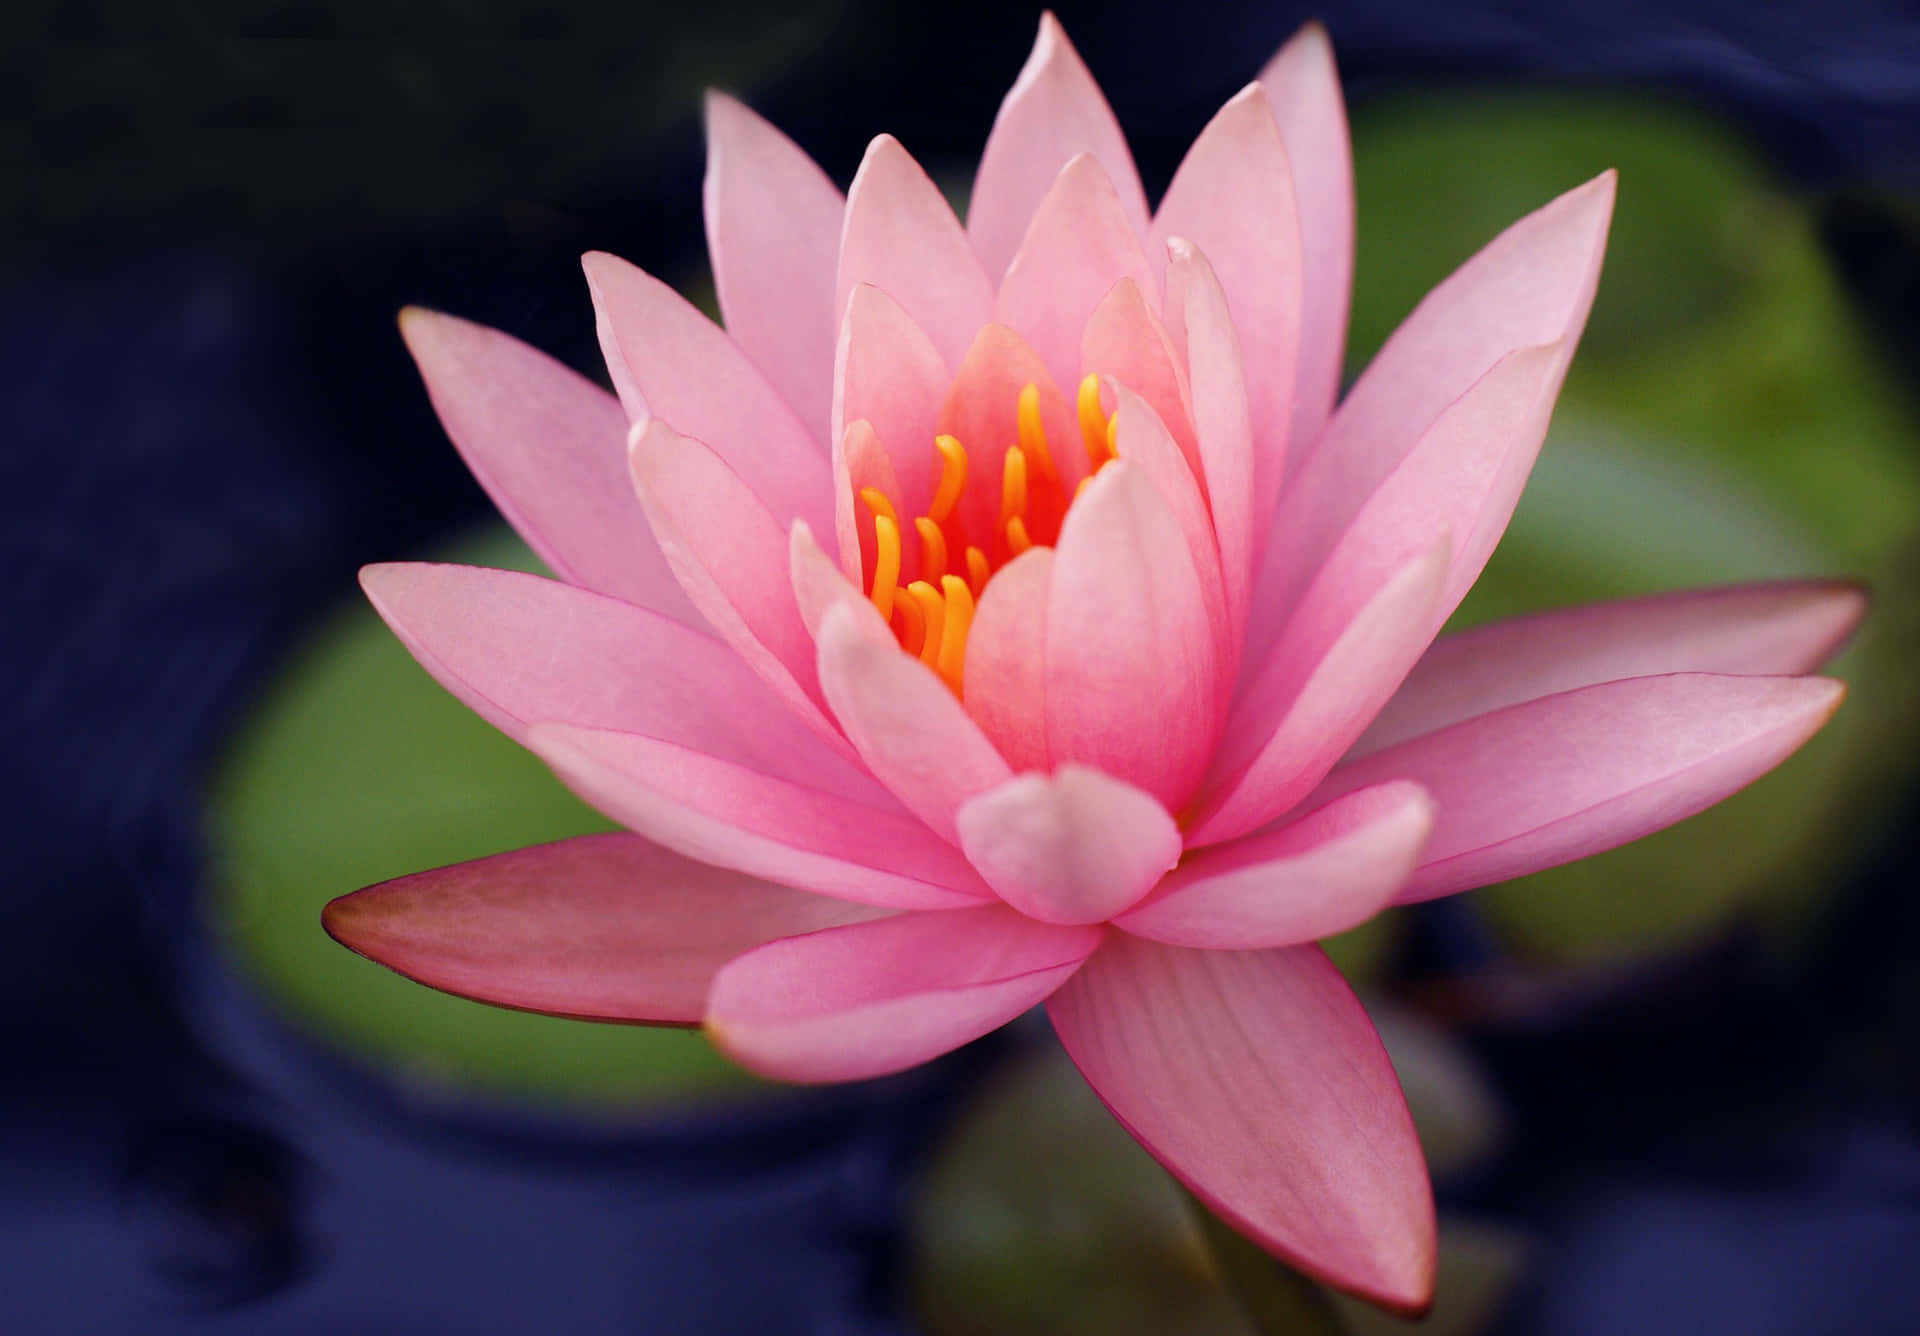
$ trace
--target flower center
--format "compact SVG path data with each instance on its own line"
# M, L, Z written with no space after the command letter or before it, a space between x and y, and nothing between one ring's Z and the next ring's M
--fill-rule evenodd
M971 533L961 503L971 480L968 448L952 435L938 435L933 443L939 475L925 514L915 517L911 526L919 554L919 578L900 585L905 527L891 498L877 487L860 488L858 495L872 522L874 555L868 579L869 599L892 629L902 649L936 670L956 695L961 695L966 642L978 598L997 571L1030 548L1053 546L1074 497L1067 494L1042 423L1038 386L1029 382L1019 394L1016 408L1017 440L1005 447L1000 457L998 517L985 533ZM1077 424L1091 466L1074 495L1116 454L1114 419L1102 409L1098 376L1090 374L1080 383L1076 397Z

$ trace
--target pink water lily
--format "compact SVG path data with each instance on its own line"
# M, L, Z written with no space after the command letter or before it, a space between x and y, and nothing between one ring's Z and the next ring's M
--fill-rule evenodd
M725 333L658 280L606 254L584 262L615 396L499 332L418 310L402 326L448 433L502 510L559 578L422 563L368 567L362 581L376 607L430 673L630 832L573 839L397 879L333 902L325 924L345 944L427 984L502 1005L603 1020L700 1026L754 1072L803 1083L875 1077L939 1056L1043 1002L1066 1050L1116 1116L1180 1181L1271 1251L1340 1287L1403 1310L1429 1302L1436 1264L1432 1194L1401 1091L1365 1012L1315 942L1386 909L1557 864L1636 838L1718 801L1792 753L1837 707L1840 685L1808 675L1859 618L1861 594L1837 582L1747 586L1587 607L1434 638L1496 545L1530 469L1595 290L1615 185L1603 175L1516 223L1426 297L1336 407L1353 245L1345 113L1325 33L1308 27L1203 129L1157 209L1150 209L1114 115L1050 16L992 128L964 224L897 140L876 138L845 196L789 141L734 100L711 98L705 216Z

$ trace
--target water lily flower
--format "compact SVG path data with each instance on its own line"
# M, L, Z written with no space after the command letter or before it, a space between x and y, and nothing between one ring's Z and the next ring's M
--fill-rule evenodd
M709 99L706 222L724 332L659 280L607 254L584 260L614 395L500 332L419 310L401 327L448 433L491 496L559 579L430 563L370 566L362 583L383 618L436 678L625 828L403 877L334 901L325 925L343 943L423 983L504 1006L603 1020L699 1026L750 1070L797 1083L874 1078L938 1056L1043 1003L1067 1053L1118 1119L1185 1185L1263 1247L1337 1286L1405 1311L1430 1301L1436 1260L1432 1193L1403 1098L1367 1015L1315 942L1382 911L1589 855L1698 812L1781 762L1834 711L1841 686L1809 674L1860 616L1859 591L1830 581L1746 586L1586 607L1435 638L1498 541L1530 469L1594 294L1615 188L1608 173L1519 220L1429 294L1337 404L1352 254L1352 190L1344 108L1326 34L1309 26L1203 128L1157 208L1150 208L1114 114L1051 16L992 126L963 223L899 141L875 138L845 197L794 144L733 99Z

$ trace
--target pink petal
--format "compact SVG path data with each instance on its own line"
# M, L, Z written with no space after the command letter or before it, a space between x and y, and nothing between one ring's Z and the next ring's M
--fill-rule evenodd
M1192 424L1192 411L1182 363L1166 329L1152 311L1137 280L1125 277L1113 285L1088 317L1080 334L1080 364L1086 373L1103 375L1125 386L1147 402L1176 441L1204 495L1205 479Z
M1136 234L1145 234L1148 217L1147 201L1121 129L1097 85L1052 13L1043 13L1033 51L1002 104L984 150L972 189L967 230L988 275L997 280L1007 269L1026 234L1028 223L1063 167L1078 154L1091 153L1114 184L1122 212Z
M707 239L718 300L727 331L819 442L827 441L832 366L830 353L835 327L833 279L844 212L844 199L828 177L786 136L732 97L709 91L706 102L708 153L703 195Z
M397 878L331 901L322 913L327 932L351 949L419 983L494 1005L585 1019L679 1025L699 1024L712 977L729 959L771 940L874 917L884 912L756 880L687 859L630 833L582 836Z
M1018 331L1039 353L1060 384L1076 384L1080 370L1082 332L1090 315L1116 282L1128 278L1142 291L1157 293L1159 285L1148 266L1134 219L1130 218L1097 158L1083 153L1066 164L1043 199L999 288L993 319Z
M795 521L789 540L789 574L799 615L809 634L817 640L821 620L829 607L842 603L849 604L857 620L865 623L864 633L873 636L889 635L888 630L860 588L826 556L803 521Z
M542 559L563 579L695 625L699 620L666 565L625 480L623 449L627 421L616 400L567 367L499 331L427 310L411 307L401 313L400 329L450 439L497 507Z
M1612 208L1614 176L1608 172L1514 224L1430 293L1389 339L1334 415L1322 442L1291 477L1256 591L1249 646L1263 645L1369 501L1422 443L1445 412L1483 385L1491 371L1519 350L1559 347L1545 391L1549 407L1591 305ZM1475 541L1472 530L1453 528L1463 548ZM1446 460L1435 457L1426 480L1435 481ZM1468 570L1468 563L1457 562L1456 576Z
M1613 680L1678 672L1793 676L1811 671L1833 654L1867 610L1866 591L1851 582L1808 580L1735 586L1614 601L1510 619L1443 637L1430 649L1349 754L1350 759L1475 716L1535 698Z
M796 1082L847 1081L886 1075L937 1057L1010 1021L1051 994L1100 943L1101 929L1036 924L999 905L972 909L906 915L791 937L753 950L721 969L714 980L706 1017L707 1032L722 1050L760 1075Z
M1238 643L1244 630L1251 593L1254 534L1252 483L1254 456L1246 385L1239 342L1228 311L1225 294L1205 257L1190 242L1169 242L1168 295L1168 330L1188 371L1196 449L1216 535L1232 638Z
M1051 548L1035 547L1020 555L996 572L980 597L966 647L963 674L963 696L968 712L1015 770L1050 769L1045 710L1045 641L1048 597L1053 575L1054 553Z
M1057 549L1047 607L1045 704L1050 754L1058 761L1080 761L1149 792L1170 809L1178 810L1197 784L1219 727L1221 706L1214 635L1206 614L1207 602L1184 535L1170 510L1136 464L1120 458L1097 473L1068 512Z
M706 442L778 518L782 527L796 515L822 526L831 514L826 440L816 441L736 343L670 287L615 256L590 252L583 261L595 307L597 327L610 373L631 421L658 418L679 433Z
M959 364L977 330L991 318L994 290L944 196L896 139L884 134L872 141L849 190L836 279L836 310L843 313L854 286L868 282L888 293L929 336L949 365Z
M1400 1310L1422 1310L1432 1296L1436 1262L1436 1221L1425 1165L1392 1068L1365 1012L1318 947L1304 946L1264 951L1194 951L1115 934L1048 1003L1048 1012L1071 1059L1117 1118L1170 1172L1236 1228L1285 1260L1336 1287Z
M789 545L787 527L770 513L741 478L704 442L678 434L658 418L634 424L629 454L633 485L668 561L690 599L718 632L790 708L828 737L837 740L837 732L822 712L811 639L800 619L788 573Z
M1344 102L1331 44L1322 25L1314 21L1303 26L1261 72L1260 81L1267 93L1288 154L1298 208L1303 267L1301 338L1290 449L1295 468L1304 462L1333 409L1341 375L1346 338L1354 243L1354 202L1350 143Z
M1536 871L1626 843L1700 811L1756 779L1788 756L1832 715L1845 690L1836 680L1800 677L1737 677L1687 673L1602 683L1513 705L1380 750L1333 771L1317 798L1395 778L1413 779L1431 791L1439 812L1433 836L1401 901L1422 900Z
M864 615L844 602L826 608L817 632L819 676L827 701L866 766L910 810L947 841L958 842L953 815L967 799L1010 778L1011 770L941 679L928 667L902 651L870 610Z
M1444 536L1393 573L1318 656L1292 659L1276 655L1256 674L1229 716L1222 746L1188 837L1190 846L1217 843L1249 832L1287 811L1318 784L1399 685L1432 638L1432 611L1446 578L1448 537Z
M1216 949L1272 948L1313 941L1354 927L1388 906L1413 870L1434 821L1434 802L1417 783L1389 782L1348 794L1300 819L1289 818L1239 840L1191 854L1142 904L1115 918L1115 925L1142 937L1182 946Z
M891 297L871 285L859 284L850 292L836 352L833 421L837 441L858 419L868 421L886 453L894 482L885 490L906 520L924 511L940 476L934 444L940 408L952 380L947 366L927 336ZM863 525L871 542L871 520L862 512ZM852 492L837 492L837 502L843 495L851 505Z
M538 724L529 731L528 745L583 799L614 820L690 858L839 899L903 909L947 908L979 903L991 894L964 859L891 801L865 802L651 737L558 724Z
M1299 223L1288 156L1264 90L1255 83L1226 104L1199 136L1179 168L1154 219L1152 237L1157 250L1173 237L1187 238L1205 252L1220 278L1249 369L1247 389L1255 452L1252 503L1257 544L1279 493L1293 414L1294 389L1301 334L1302 259Z
M969 801L956 815L962 849L1000 897L1024 915L1048 924L1090 924L1103 922L1137 902L1181 859L1182 837L1173 817L1151 795L1087 767L1067 764L1052 774L1023 773Z
M972 480L963 493L957 511L968 534L992 556L992 543L979 537L997 533L1000 501L999 475L1005 449L1018 441L1017 408L1020 394L1027 384L1036 385L1043 431L1066 497L1070 497L1089 466L1073 411L1038 354L1014 331L997 323L983 326L967 351L940 411L939 430L956 438L967 449Z
M376 609L415 658L447 689L505 734L524 744L530 724L546 720L640 732L860 801L885 805L884 791L812 730L795 717L734 651L711 635L634 606L533 575L461 566L406 563L368 566L360 581Z

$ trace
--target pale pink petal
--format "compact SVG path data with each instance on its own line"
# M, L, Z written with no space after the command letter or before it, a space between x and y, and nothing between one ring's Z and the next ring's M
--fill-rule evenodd
M1026 384L1036 385L1042 429L1065 497L1069 498L1089 467L1073 411L1039 355L1014 331L997 323L981 327L961 362L940 412L939 431L954 436L969 453L970 480L956 511L969 537L992 557L996 554L991 537L999 531L1001 467L1006 448L1019 440L1017 413L1019 397Z
M868 282L888 293L929 336L949 365L958 365L977 330L991 318L993 288L943 194L897 140L883 134L872 141L849 190L836 279L836 312L844 312L855 285Z
M1712 805L1765 773L1800 746L1837 709L1845 688L1829 678L1673 674L1592 685L1496 710L1384 749L1334 770L1316 799L1393 778L1413 779L1431 791L1439 811L1433 836L1401 901L1431 898L1553 866L1631 841Z
M786 136L732 97L710 91L706 99L707 163L703 194L706 234L718 301L727 331L820 443L827 442L835 321L833 284L844 211L843 196L816 164Z
M587 835L388 880L329 902L321 918L326 931L349 948L419 983L493 1005L586 1019L676 1025L698 1025L713 976L729 959L771 940L876 917L886 911L802 892L692 861L631 833Z
M941 1055L1010 1021L1051 994L1101 942L1102 929L1038 924L998 905L944 912L905 915L787 938L749 952L721 969L714 979L705 1021L707 1032L720 1049L762 1076L797 1082L848 1081L890 1074Z
M1067 1052L1108 1108L1171 1173L1237 1229L1298 1268L1338 1288L1400 1310L1422 1310L1432 1296L1436 1262L1436 1225L1426 1167L1396 1077L1370 1021L1344 981L1316 946L1260 951L1194 951L1112 933L1092 959L1049 1001L1048 1012Z
M1477 577L1512 512L1539 449L1565 362L1564 343L1511 352L1445 411L1364 504L1323 562L1291 614L1281 620L1268 649L1258 636L1249 635L1248 653L1284 662L1310 657L1348 621L1358 601L1386 574L1445 533L1452 535L1450 566L1428 630L1435 633ZM1289 494L1282 504L1282 527L1304 509L1303 494ZM1289 543L1282 528L1276 528L1275 547Z
M866 571L872 568L877 552L873 518L858 495L863 489L874 488L890 498L900 497L899 483L892 464L871 422L861 419L851 422L836 442L833 460L836 541L845 578L864 583ZM902 552L901 580L911 580L910 569L917 556L909 544ZM805 527L805 520L795 519L795 526Z
M1020 555L996 572L980 596L968 640L963 671L963 696L968 712L1015 770L1042 770L1050 767L1045 711L1045 642L1048 594L1053 576L1054 552L1050 547L1035 547Z
M1006 271L1026 233L1028 222L1063 167L1075 156L1086 152L1096 158L1115 187L1124 217L1138 235L1145 232L1149 215L1145 195L1122 131L1099 88L1052 13L1044 13L1032 53L1003 102L982 155L970 199L967 230L989 276L996 279Z
M612 819L688 857L821 895L901 909L946 908L977 903L992 896L965 859L892 801L863 802L655 738L558 724L537 724L529 732L527 743L577 795Z
M709 634L628 604L536 576L464 566L404 563L365 567L360 580L371 602L409 651L444 687L506 735L524 743L529 725L546 720L645 733L792 781L808 783L852 799L885 805L886 793L856 766L843 742L837 749L797 718L731 648Z
M1217 734L1222 704L1213 631L1207 620L1207 602L1184 535L1170 510L1138 467L1122 458L1101 469L1069 510L1056 552L1047 605L1045 705L1050 754L1059 762L1080 761L1145 790L1171 809L1179 811L1197 784Z
M1612 207L1614 177L1610 171L1514 224L1434 290L1393 334L1339 407L1311 458L1290 477L1257 584L1249 634L1249 654L1266 643L1370 500L1400 470L1412 491L1417 472L1436 482L1447 461L1435 455L1429 469L1402 470L1444 413L1479 392L1497 366L1522 350L1556 348L1543 391L1549 409L1593 298ZM1486 539L1465 528L1453 527L1462 549Z
M938 675L917 659L902 652L874 615L841 602L827 608L820 620L817 637L820 682L830 707L869 770L911 811L948 842L958 842L953 815L967 799L1011 777L1010 769Z
M400 329L448 435L495 505L541 558L563 579L695 625L699 619L671 574L624 478L625 415L613 397L559 362L497 330L417 307L401 312Z
M1317 657L1272 657L1236 702L1189 834L1189 845L1215 844L1249 832L1284 813L1318 784L1400 684L1432 639L1433 609L1446 579L1448 538L1446 534L1391 574Z
M879 618L862 589L851 581L844 571L826 556L803 521L795 521L789 540L789 574L799 614L810 636L817 639L821 620L828 608L842 602L852 606L857 619L865 623L864 634L876 636L888 635L887 626Z
M1192 409L1181 356L1170 338L1170 333L1149 306L1138 282L1128 277L1114 284L1089 316L1080 335L1080 365L1086 373L1102 375L1127 387L1147 402L1176 441L1204 495L1207 487L1192 424Z
M1298 208L1303 264L1301 339L1290 450L1294 468L1303 463L1332 411L1340 381L1346 339L1354 244L1354 196L1350 145L1344 100L1332 49L1324 28L1314 21L1305 25L1274 57L1260 74L1287 150Z
M951 381L950 371L928 337L890 296L869 284L859 284L850 292L835 357L833 422L837 441L856 420L868 421L888 459L893 482L885 490L905 521L925 510L940 474L934 442L941 406ZM870 516L860 515L870 544Z
M1216 949L1251 949L1289 946L1330 936L1363 922L1391 904L1413 870L1434 821L1434 802L1419 785L1399 780L1352 792L1300 818L1290 817L1236 841L1190 854L1143 903L1116 918L1115 925L1136 935L1181 946Z
M630 420L660 419L679 433L706 442L778 518L782 527L796 515L822 526L830 516L828 442L815 438L733 340L670 287L615 256L592 252L583 259L606 363Z
M1868 597L1860 585L1840 580L1803 580L1724 587L1613 601L1505 620L1443 637L1433 645L1348 755L1350 759L1466 719L1530 699L1613 680L1678 672L1760 675L1795 675L1810 672L1834 653L1865 613Z
M1117 281L1130 278L1139 290L1157 294L1159 286L1147 263L1135 222L1127 214L1099 161L1087 153L1068 162L1044 197L998 291L993 319L1018 331L1041 356L1060 384L1076 384L1081 362L1081 335L1090 315Z
M1052 774L1024 773L970 800L958 812L957 823L963 851L1003 900L1026 916L1046 923L1089 924L1106 921L1140 900L1180 859L1183 845L1179 829L1169 812L1144 791L1084 766L1064 765Z
M838 735L822 710L811 639L800 618L788 573L789 543L787 527L762 505L743 479L703 442L677 433L657 418L633 425L629 455L633 485L670 566L695 606L734 649L796 713L832 740Z
M1288 157L1265 92L1255 83L1226 104L1199 136L1179 168L1153 221L1154 262L1165 263L1164 247L1169 238L1186 238L1204 251L1219 276L1248 368L1246 383L1254 445L1253 499L1256 545L1261 543L1285 471L1301 333L1302 259L1298 217Z
M1254 456L1246 385L1239 342L1219 282L1206 258L1189 241L1169 241L1168 296L1168 332L1187 367L1195 442L1218 546L1231 633L1237 644L1246 624L1253 575L1254 519L1252 487Z

